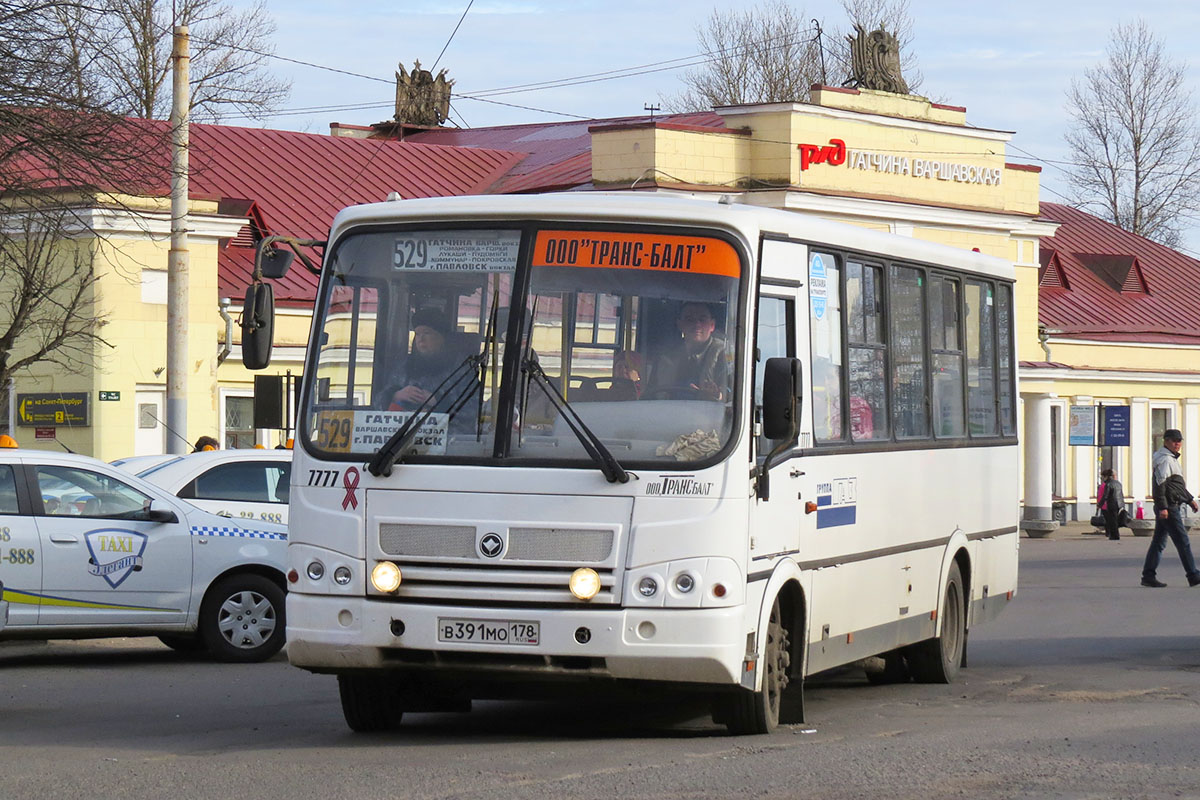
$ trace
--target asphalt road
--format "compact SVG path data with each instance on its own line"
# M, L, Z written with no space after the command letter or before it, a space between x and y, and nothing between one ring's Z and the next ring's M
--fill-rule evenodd
M694 701L588 698L572 703L477 703L473 714L408 714L404 730L381 736L354 735L343 724L333 678L306 674L278 658L266 664L233 667L180 656L148 638L0 646L0 798L62 798L503 798L914 797L1200 797L1200 588L1189 589L1170 547L1158 575L1172 585L1156 590L1137 585L1147 539L1081 536L1076 528L1043 540L1023 539L1018 600L997 620L971 632L968 667L957 684L870 686L856 669L823 676L807 686L809 721L763 737L727 737Z

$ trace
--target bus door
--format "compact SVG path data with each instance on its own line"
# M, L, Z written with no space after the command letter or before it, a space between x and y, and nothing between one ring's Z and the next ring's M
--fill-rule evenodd
M797 357L808 351L803 325L798 324L798 315L805 306L807 295L803 280L807 248L801 243L765 238L762 243L762 277L757 304L754 371L754 390L755 460L760 466L775 444L760 435L763 377L763 369L767 359L774 357ZM750 553L752 573L768 569L779 557L796 555L800 548L801 528L805 523L802 494L804 473L800 459L783 460L771 470L768 499L759 498L752 513ZM812 433L802 429L800 440L801 447Z

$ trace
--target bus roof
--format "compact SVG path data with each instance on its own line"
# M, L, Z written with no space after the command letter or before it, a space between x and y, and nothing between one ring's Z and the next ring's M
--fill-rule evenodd
M830 221L809 213L765 208L739 202L736 195L705 194L700 196L621 192L573 192L515 195L476 195L391 201L347 207L336 215L329 240L333 243L349 226L407 222L510 218L578 222L592 218L617 221L718 226L741 236L748 244L757 242L761 234L772 234L838 248L928 264L937 264L1013 280L1014 266L1005 259L900 235L869 230L855 225Z

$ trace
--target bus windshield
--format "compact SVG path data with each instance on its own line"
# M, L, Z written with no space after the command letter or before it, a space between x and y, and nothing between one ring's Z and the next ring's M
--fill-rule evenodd
M586 230L475 227L438 230L368 230L344 236L331 254L317 313L303 428L310 448L329 457L363 458L382 448L413 415L426 418L404 444L401 460L509 460L519 462L590 464L591 442L599 441L621 464L692 465L713 459L730 440L735 412L738 314L743 261L730 241L715 236L624 227ZM507 348L509 337L519 335L519 347Z

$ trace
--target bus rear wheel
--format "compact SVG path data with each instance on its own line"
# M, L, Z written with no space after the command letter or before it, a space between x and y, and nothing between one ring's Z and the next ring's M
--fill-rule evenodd
M737 735L766 734L774 731L780 723L781 709L790 678L791 652L789 631L783 623L779 599L775 599L772 607L766 632L766 639L761 665L763 671L761 691L751 691L743 689L722 699L726 704L720 716L730 733Z
M941 611L942 617L942 632L935 637L911 646L905 654L909 669L914 681L921 683L952 683L956 678L963 659L966 640L966 613L962 578L959 566L956 561L951 567L948 577Z
M391 730L399 726L403 713L400 707L399 693L393 678L379 675L341 674L337 676L341 704L346 723L354 732L367 733Z

